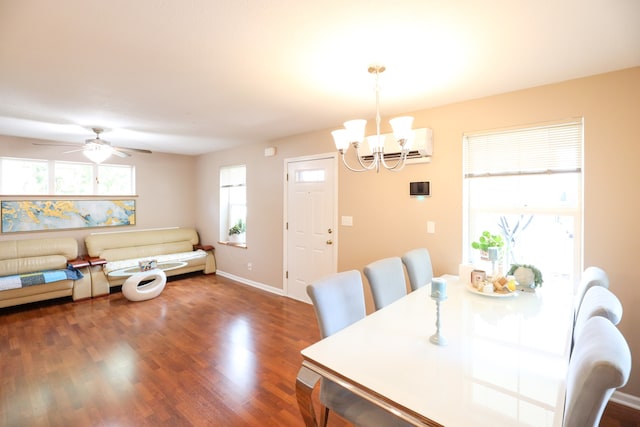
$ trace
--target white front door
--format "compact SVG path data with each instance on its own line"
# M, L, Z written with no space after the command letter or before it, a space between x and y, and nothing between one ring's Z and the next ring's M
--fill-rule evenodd
M335 222L337 217L336 204L336 157L332 157L288 161L287 166L288 176L287 181L286 226L286 242L285 291L288 297L303 301L310 302L305 287L315 280L335 272L337 267L336 238Z

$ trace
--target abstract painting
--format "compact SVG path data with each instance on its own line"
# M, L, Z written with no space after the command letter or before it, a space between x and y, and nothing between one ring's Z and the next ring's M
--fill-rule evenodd
M1 201L2 233L84 228L93 227L127 226L135 224L135 200L35 200Z

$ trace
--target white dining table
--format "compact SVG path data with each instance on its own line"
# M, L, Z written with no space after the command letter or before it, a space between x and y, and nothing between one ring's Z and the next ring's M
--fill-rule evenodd
M307 426L317 426L311 395L319 377L329 378L414 425L465 427L562 426L566 376L570 354L573 319L573 299L571 287L547 284L533 292L520 292L502 297L481 294L459 280L457 276L445 275L447 299L440 304L440 331L448 345L439 346L428 340L436 331L436 303L430 297L430 286L421 288L342 330L302 350L303 362L296 381L296 391L299 408Z

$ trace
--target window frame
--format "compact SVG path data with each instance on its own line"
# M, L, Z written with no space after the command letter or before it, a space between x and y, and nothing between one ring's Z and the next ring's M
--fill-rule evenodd
M136 196L136 170L134 165L106 164L97 164L90 162L81 162L61 160L24 158L0 156L0 194L7 196L58 196L73 197L120 196ZM47 188L47 192L28 192L24 193L6 192L2 179L2 172L5 160L14 161L31 162L39 164L46 164ZM68 165L91 166L91 178L92 184L90 193L59 193L56 189L56 180L58 176L56 172L58 165ZM113 167L122 168L127 170L127 180L129 181L130 191L116 194L104 193L100 192L99 178L101 168L111 168Z
M248 203L247 202L247 168L246 164L234 164L220 167L219 174L219 236L218 243L238 247L246 248ZM236 224L238 220L243 220L245 231L239 234L239 240L233 240L229 234L229 230ZM231 199L238 198L244 199L241 204Z

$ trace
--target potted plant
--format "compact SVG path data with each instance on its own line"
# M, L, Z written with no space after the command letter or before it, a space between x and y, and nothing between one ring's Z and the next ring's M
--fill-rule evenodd
M489 231L483 231L478 240L471 243L472 248L480 250L481 254L481 259L495 261L499 258L499 254L500 248L504 247L504 241L502 237L503 236L491 234Z
M243 239L240 238L242 233L243 235L246 231L246 226L245 222L241 219L238 219L238 220L235 225L230 228L228 234L229 232L229 241L234 242L239 242Z
M543 282L543 279L541 271L533 265L521 264L512 264L508 274L514 276L519 285L526 287L536 288L541 286Z

